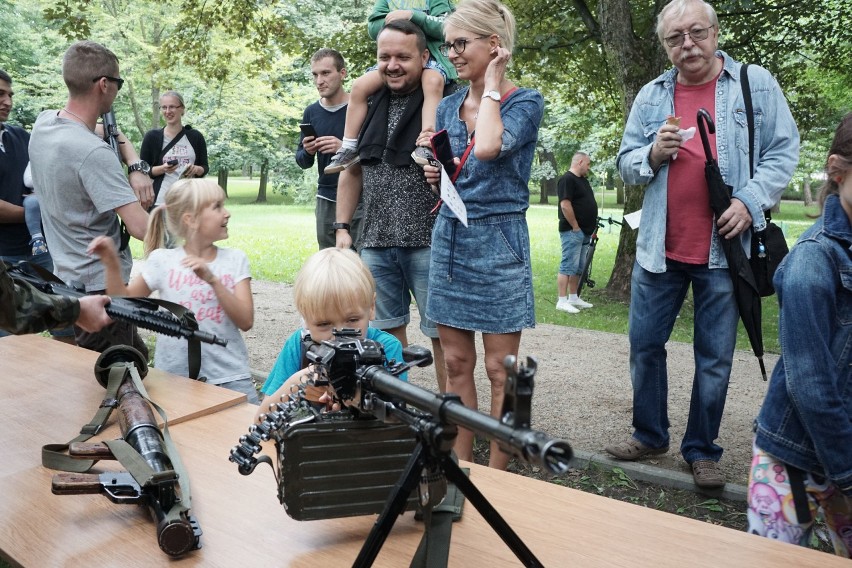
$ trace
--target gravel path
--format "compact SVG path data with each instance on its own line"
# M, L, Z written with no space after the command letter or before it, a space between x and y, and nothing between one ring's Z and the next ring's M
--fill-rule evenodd
M630 435L632 394L628 369L628 343L627 336L545 324L523 332L519 357L535 356L538 361L532 417L533 427L566 440L576 449L599 454L606 445ZM761 380L756 360L749 351L736 351L727 402L718 442L726 450L720 464L730 483L746 484L751 455L752 423L765 394L767 384ZM299 317L293 305L290 285L253 280L252 285L255 302L255 325L246 335L252 369L264 373L270 370L286 337L299 325ZM689 402L693 372L691 344L670 342L668 346L669 381L669 407L672 449L668 454L644 462L675 471L689 472L677 449L684 432ZM431 391L437 391L433 369L415 369L410 372L411 382ZM478 337L480 360L476 376L481 408L488 408L489 385L481 366L482 346ZM415 308L408 334L411 343L429 347L430 343L419 331L419 319ZM777 355L766 355L766 368L771 371L777 360Z

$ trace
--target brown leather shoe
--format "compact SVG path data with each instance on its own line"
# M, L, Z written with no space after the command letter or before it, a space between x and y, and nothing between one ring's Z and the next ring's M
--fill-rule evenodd
M718 463L711 460L697 460L691 464L694 481L697 486L703 488L719 488L725 486L725 480L724 475L718 465Z
M658 455L666 453L670 448L667 446L660 448L652 448L645 445L632 437L627 440L607 447L604 450L618 459L629 461L637 460L647 455Z

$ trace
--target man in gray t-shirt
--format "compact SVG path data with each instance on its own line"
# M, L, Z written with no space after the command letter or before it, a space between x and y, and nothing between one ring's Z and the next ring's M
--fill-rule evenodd
M64 109L41 112L34 126L29 148L34 186L38 188L45 234L53 257L56 275L64 281L78 283L89 293L103 293L107 285L103 265L87 252L88 245L96 236L105 235L113 239L117 249L121 248L120 216L132 237L143 240L148 218L131 187L116 156L109 145L94 133L98 117L109 110L123 82L119 77L118 60L112 52L95 42L82 41L74 44L66 51L63 61L63 77L70 95ZM132 345L147 353L133 325L116 322L96 335L77 330L77 345L100 351L114 344ZM127 246L120 253L122 260L122 279L129 280L132 259ZM131 171L145 166L138 163L130 166Z

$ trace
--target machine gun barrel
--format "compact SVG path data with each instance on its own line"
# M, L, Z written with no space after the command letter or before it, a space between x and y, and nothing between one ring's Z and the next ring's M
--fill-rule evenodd
M401 380L378 365L372 365L362 371L362 389L395 397L434 416L444 422L464 427L478 434L496 439L504 449L516 457L530 463L541 466L549 472L555 474L565 473L568 469L573 453L569 444L563 440L553 438L542 432L528 428L517 428L509 426L486 414L466 407L456 398L436 394Z
M227 340L210 333L198 330L184 324L168 311L162 310L153 301L142 298L121 298L111 297L109 303L105 307L105 311L111 318L129 322L141 327L161 334L223 346L227 346ZM79 298L85 296L85 292L56 280L51 280L44 276L30 273L19 265L14 265L8 269L9 275L14 279L25 281L41 291L53 295L58 295L73 298Z

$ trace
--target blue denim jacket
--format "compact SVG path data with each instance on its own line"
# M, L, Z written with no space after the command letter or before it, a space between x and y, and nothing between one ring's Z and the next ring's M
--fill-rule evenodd
M538 91L518 88L501 105L500 113L504 128L500 155L493 160L478 161L472 150L454 184L466 206L468 218L477 219L490 216L525 212L529 205L529 182L532 162L544 106L543 97ZM466 87L443 99L439 105L437 113L437 129L447 129L454 155L461 158L468 145L468 135L466 123L460 118L460 108L469 91ZM441 216L456 217L444 204L439 212Z
M739 76L741 64L723 52L717 51L725 62L716 87L715 113L717 157L721 173L726 183L733 187L733 195L746 205L752 217L755 230L761 230L766 226L763 211L778 202L798 163L799 141L798 130L779 85L768 71L758 66L749 66L749 77L755 124L755 175L751 180L748 153L748 129ZM641 266L651 272L660 273L665 271L665 238L667 206L668 163L663 163L656 172L650 166L649 157L658 129L674 111L674 90L677 70L673 68L644 86L636 97L628 119L616 163L624 182L631 185L647 185L643 205L636 259ZM728 267L714 224L709 259L709 268ZM742 241L748 255L750 244L750 232L745 232Z
M847 495L852 495L852 348L852 226L836 194L826 200L823 216L804 233L777 270L774 280L780 305L780 323L779 330L782 354L773 372L768 391L755 425L757 446L780 460L804 470L824 474Z

